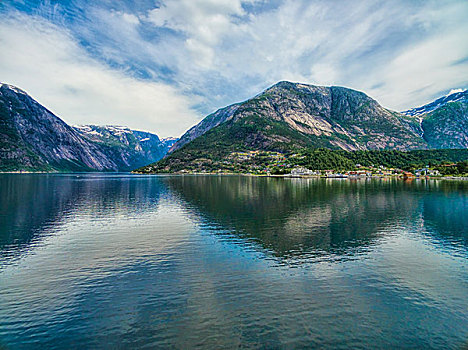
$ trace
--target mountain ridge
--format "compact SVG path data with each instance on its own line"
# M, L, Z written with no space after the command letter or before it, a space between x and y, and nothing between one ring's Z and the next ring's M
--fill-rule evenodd
M425 105L402 112L406 115L418 118L420 126L421 136L432 148L440 149L449 148L468 148L468 89L455 92L439 98Z
M209 115L198 124L185 133L169 152L170 153L180 148L187 143L204 134L211 129L233 118L238 120L239 112L251 108L262 109L269 108L268 115L277 121L283 120L294 129L309 135L332 137L333 132L339 135L327 146L353 150L372 148L384 148L388 146L371 145L367 146L358 141L354 140L355 137L364 136L358 125L353 125L357 132L351 133L342 126L340 122L348 123L352 119L349 115L353 113L362 119L367 119L366 113L369 109L365 104L372 104L378 115L386 114L387 119L393 119L393 125L404 124L403 133L417 133L417 122L405 116L381 107L376 101L362 92L343 87L335 86L328 87L282 81L268 88L261 93L248 100L222 108ZM294 89L295 97L299 96L297 103L287 110L287 101L291 99L286 91ZM276 98L272 106L266 106L263 102L271 97ZM424 148L424 144L417 141L415 147ZM360 105L361 111L357 111L355 103L361 101ZM350 101L347 95L354 94ZM380 134L384 139L387 135ZM312 100L306 101L309 96ZM391 143L390 136L387 142ZM386 125L391 129L392 125ZM371 133L375 130L367 130Z
M9 84L1 83L0 88L0 171L127 171L153 162L163 157L174 141L161 142L157 135L151 133L135 131L120 126L121 130L125 129L129 139L120 139L111 133L109 127L89 126L81 127L69 125L31 97L23 90ZM96 131L99 127L101 131L107 129L107 137L98 137ZM148 146L139 144L144 138L148 138L147 142ZM91 133L94 129L95 135Z

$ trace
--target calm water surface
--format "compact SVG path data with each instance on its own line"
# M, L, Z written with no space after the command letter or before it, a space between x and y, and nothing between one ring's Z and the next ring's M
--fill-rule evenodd
M415 348L462 349L468 347L468 182L446 181L426 181L290 179L214 176L144 176L91 174L87 175L0 175L0 348L12 349L131 348L297 348L310 347L333 348Z

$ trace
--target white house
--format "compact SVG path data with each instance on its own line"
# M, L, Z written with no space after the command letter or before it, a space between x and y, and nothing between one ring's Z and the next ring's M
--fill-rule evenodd
M415 171L415 175L418 176L440 176L440 172L437 170L433 169L423 168L424 169L419 169Z
M314 175L317 173L313 171L306 168L300 167L296 167L291 170L291 175L298 175L296 176L303 175Z

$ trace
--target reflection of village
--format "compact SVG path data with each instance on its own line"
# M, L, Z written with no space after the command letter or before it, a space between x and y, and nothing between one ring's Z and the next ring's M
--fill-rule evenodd
M294 177L315 177L338 178L358 178L381 177L421 178L432 177L440 177L441 175L439 171L428 166L411 172L396 168L387 167L380 165L363 166L360 164L355 164L355 169L347 171L339 171L335 169L329 169L313 170L305 167L288 165L288 160L283 153L275 152L249 151L245 152L235 152L231 154L231 159L241 163L263 158L269 160L270 166L251 164L251 170L271 176ZM298 154L293 154L288 159L299 159L304 156ZM280 168L286 170L282 175L271 170Z

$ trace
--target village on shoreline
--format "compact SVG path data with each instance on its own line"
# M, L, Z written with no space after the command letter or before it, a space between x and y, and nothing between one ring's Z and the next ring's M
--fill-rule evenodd
M417 157L409 158L410 154L402 152L371 152L353 153L319 149L310 151L294 152L289 154L267 151L252 151L232 152L226 157L202 157L190 161L181 159L175 166L168 166L162 161L153 168L149 167L134 170L133 173L141 174L218 175L240 175L263 176L293 178L338 178L361 179L366 178L439 179L468 179L468 162L464 161L454 162L449 160L443 161L444 157Z
M239 176L261 177L282 178L320 179L340 179L359 180L382 179L392 179L409 181L416 180L468 180L468 176L445 176L423 175L417 176L413 174L409 175L399 174L355 174L352 172L336 173L332 172L328 173L318 173L319 171L314 174L274 174L268 173L264 174L256 173L239 173L225 172L219 171L221 172L186 172L166 173L148 174L146 173L132 172L132 174L149 176L147 175L162 176Z
M409 180L414 179L443 179L468 180L468 161L454 162L438 162L428 161L427 165L421 167L422 162L417 166L413 164L405 164L400 167L370 164L368 159L362 158L367 164L363 165L348 159L344 162L338 158L329 158L330 154L335 157L337 153L327 150L321 150L314 154L298 153L287 155L277 152L262 152L258 151L236 152L231 153L227 159L209 162L205 159L203 164L192 163L193 167L186 167L173 171L163 171L149 172L141 171L142 168L122 173L140 175L234 175L264 177L291 178L363 179L382 178L388 178ZM79 175L87 172L65 172L52 169L44 171L35 171L23 169L4 172L0 172L4 174L72 174ZM99 174L111 174L116 172L96 172L90 173ZM324 169L319 169L322 165Z

